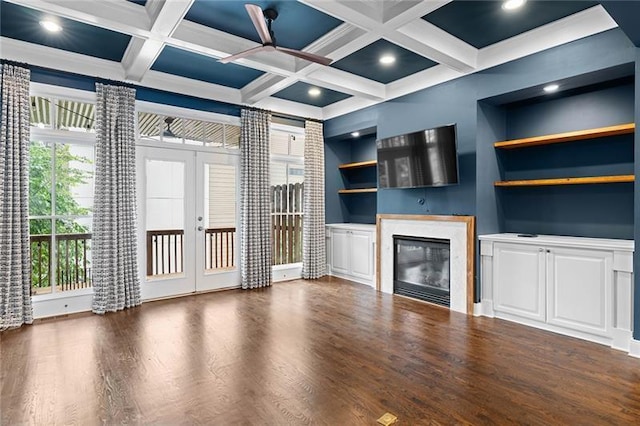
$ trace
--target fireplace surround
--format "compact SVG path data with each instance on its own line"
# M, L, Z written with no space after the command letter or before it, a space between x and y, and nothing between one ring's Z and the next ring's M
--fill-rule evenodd
M376 254L377 260L376 287L378 291L393 294L394 290L394 235L445 240L450 240L450 309L454 311L473 315L474 293L475 233L475 218L471 216L417 215L402 215L378 214L376 224L377 250Z

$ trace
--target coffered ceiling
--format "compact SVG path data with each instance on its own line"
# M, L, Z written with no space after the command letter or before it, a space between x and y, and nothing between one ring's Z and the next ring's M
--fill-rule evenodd
M0 3L0 54L2 58L60 70L132 83L142 86L231 103L255 106L295 115L327 119L575 40L614 28L618 25L597 1L528 1L519 10L503 10L501 1L391 0L356 0L250 1L264 9L273 7L280 14L272 24L279 46L311 52L334 60L330 66L322 66L278 52L263 52L224 65L218 59L259 45L259 38L242 1L200 0L7 0ZM64 28L59 33L47 33L39 23L47 18L56 20ZM385 55L393 55L395 62L384 65L378 60ZM308 93L311 88L320 88L320 94L314 97Z

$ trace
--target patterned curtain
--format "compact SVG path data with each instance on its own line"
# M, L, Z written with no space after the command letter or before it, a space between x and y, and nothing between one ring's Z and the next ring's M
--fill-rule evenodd
M270 159L269 140L271 117L270 113L263 111L241 110L241 138L240 142L241 164L241 275L242 289L250 289L270 286L272 281L272 256L271 235L272 231L270 197L270 174L269 169Z
M325 227L325 188L324 159L324 144L322 123L311 121L305 121L305 149L304 156L305 160L303 206L304 217L303 228L303 259L302 278L307 279L316 279L325 275L326 264Z
M28 214L29 210L29 180L30 102L29 92L30 70L3 63L0 67L2 76L1 87L2 104L1 109L0 164L0 329L20 326L25 323L30 324L33 320L33 315L30 291L31 287L31 270Z
M136 90L124 87L96 84L97 101L96 110L96 150L95 195L92 238L93 242L93 277L94 295L92 311L98 314L120 310L141 304L141 299L136 244L136 194L134 108Z

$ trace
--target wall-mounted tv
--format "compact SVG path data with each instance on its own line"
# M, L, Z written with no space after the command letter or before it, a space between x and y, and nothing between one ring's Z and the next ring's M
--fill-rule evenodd
M377 140L378 182L378 188L408 188L441 186L458 184L458 162L456 136L456 126L454 124Z

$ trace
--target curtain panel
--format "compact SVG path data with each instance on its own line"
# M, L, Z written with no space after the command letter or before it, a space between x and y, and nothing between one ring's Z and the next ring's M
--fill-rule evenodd
M101 314L135 306L141 303L140 281L138 274L136 224L135 126L135 90L130 88L100 84L96 84L97 103L96 108L96 143L95 196L92 237L93 245L93 276L94 296L92 309L94 313Z
M265 111L241 110L241 138L240 143L241 165L241 195L240 200L241 218L241 281L243 290L270 286L272 282L272 253L271 236L272 232L270 196L270 176L269 169L270 161L269 138L270 132L271 114Z
M1 63L1 94L2 104L1 108L0 141L0 330L32 323L33 315L31 296L31 271L29 225L29 175L30 111L30 99L29 92L30 70L17 66Z
M302 278L307 279L316 279L326 275L325 214L325 181L324 148L323 130L322 123L306 120L305 125L305 142L304 157L305 161L304 174L304 183L303 206L304 215L303 230L303 259Z

